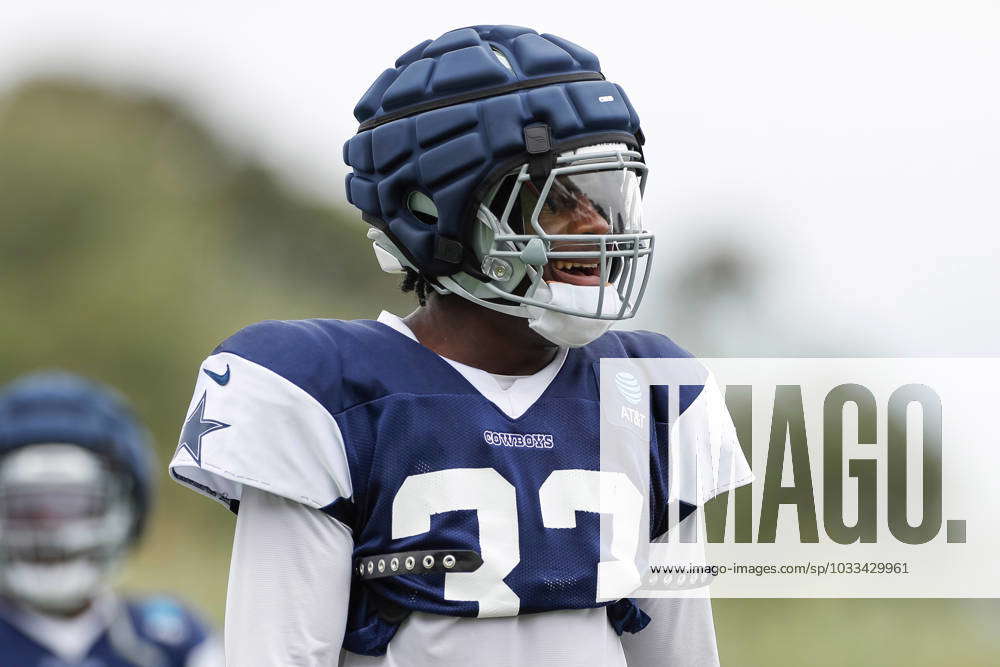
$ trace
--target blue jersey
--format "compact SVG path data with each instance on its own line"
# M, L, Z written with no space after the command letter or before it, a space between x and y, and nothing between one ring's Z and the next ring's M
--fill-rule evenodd
M191 654L208 639L209 633L206 627L194 614L172 599L160 597L128 601L118 605L105 630L99 635L82 660L68 661L56 655L43 638L33 637L19 613L8 610L0 614L0 665L15 667L185 667Z
M510 415L484 396L444 358L390 327L375 321L310 320L293 322L265 322L246 328L221 344L203 366L171 471L175 478L237 509L241 486L249 484L321 509L347 525L353 532L355 573L345 648L359 653L379 655L409 611L482 618L605 606L617 631L642 629L642 614L626 596L638 585L638 573L622 554L602 526L602 516L613 516L615 535L627 533L621 526L637 525L644 539L664 532L669 494L667 389L653 387L650 418L640 424L649 434L649 451L634 471L610 471L601 463L599 365L602 358L666 358L690 356L664 336L643 332L611 332L585 347L565 350L561 368L524 414ZM704 393L704 373L700 382L679 389L679 412L686 413Z

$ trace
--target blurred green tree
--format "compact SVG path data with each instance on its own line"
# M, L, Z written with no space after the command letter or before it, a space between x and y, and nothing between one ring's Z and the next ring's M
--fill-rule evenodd
M226 511L167 481L165 465L172 453L200 361L226 336L255 320L309 317L374 317L381 306L405 313L411 303L375 265L361 219L347 211L309 200L285 187L270 171L215 139L184 108L161 98L108 90L72 80L48 80L28 82L0 98L0 382L37 368L58 367L95 377L118 387L131 398L156 436L163 481L151 532L125 577L131 588L178 591L199 603L217 620L221 619L233 522ZM337 139L330 139L330 150L339 150Z

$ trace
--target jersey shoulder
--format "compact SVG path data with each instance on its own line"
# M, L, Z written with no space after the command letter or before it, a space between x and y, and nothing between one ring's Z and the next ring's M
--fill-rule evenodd
M628 357L637 358L692 358L695 356L683 348L667 336L659 333L644 330L628 331L619 331L613 330L604 336L612 336L620 342Z
M596 342L602 343L606 349L610 345L604 340L610 336L618 347L617 353L602 352L601 357L627 357L631 359L668 359L689 360L670 365L667 369L663 369L668 375L669 382L665 381L662 375L658 376L663 382L653 382L650 391L652 401L653 417L655 421L666 423L669 416L668 385L678 385L680 399L679 408L682 415L703 393L705 383L710 381L710 370L692 354L664 334L641 330L638 331L610 331ZM624 381L627 386L636 380L630 376Z
M334 413L342 406L328 404L332 396L341 397L346 364L349 370L361 360L372 358L371 351L388 340L383 327L370 320L307 319L303 320L267 320L245 327L225 340L214 349L213 355L230 353L267 369L313 396Z
M265 368L307 390L321 382L321 378L339 377L343 331L349 323L331 319L311 319L307 320L266 320L248 326L236 332L217 346L212 354L230 353Z
M332 320L269 321L250 325L224 340L202 364L170 468L172 478L237 510L244 486L250 485L314 508L324 507L339 498L352 496L352 483L349 476L346 446L335 417L349 404L351 388L359 383L344 381L345 360L359 356L367 328L363 323Z
M213 355L229 353L265 368L310 394L334 416L354 406L376 400L393 393L426 393L449 388L460 393L467 390L464 383L456 383L454 371L435 354L407 336L382 323L372 320L311 319L290 321L265 321L250 326L236 333L217 347Z
M259 363L278 363L289 355L296 356L308 356L338 348L338 343L353 332L356 336L365 320L351 321L332 319L305 319L301 320L265 320L244 327L227 338L216 347L214 353L231 352L251 359Z
M170 655L173 664L182 664L190 652L199 646L211 636L211 631L197 613L175 598L164 595L157 595L147 597L128 599L125 604L135 630L140 638L155 645Z

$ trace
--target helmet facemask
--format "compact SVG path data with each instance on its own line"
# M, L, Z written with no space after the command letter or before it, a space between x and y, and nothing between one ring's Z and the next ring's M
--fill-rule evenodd
M128 544L135 514L129 491L121 476L115 474L102 458L78 446L67 444L40 444L26 446L7 456L0 466L0 583L5 594L43 611L54 613L66 613L80 608L99 594L107 584Z
M651 265L654 237L642 228L642 196L647 170L640 153L620 144L597 144L562 153L542 181L533 179L527 163L501 177L477 207L477 223L471 245L488 281L464 273L437 279L442 287L492 309L513 315L535 319L539 308L581 318L614 321L633 318L644 295ZM551 298L554 283L561 283L577 293L586 293L586 298L561 303Z

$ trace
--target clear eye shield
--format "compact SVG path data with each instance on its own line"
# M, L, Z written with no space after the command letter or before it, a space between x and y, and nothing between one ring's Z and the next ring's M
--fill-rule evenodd
M120 482L97 456L74 445L47 444L29 446L10 456L0 470L0 553L3 557L47 560L95 552L116 551L127 539L131 511L128 507L127 495Z

